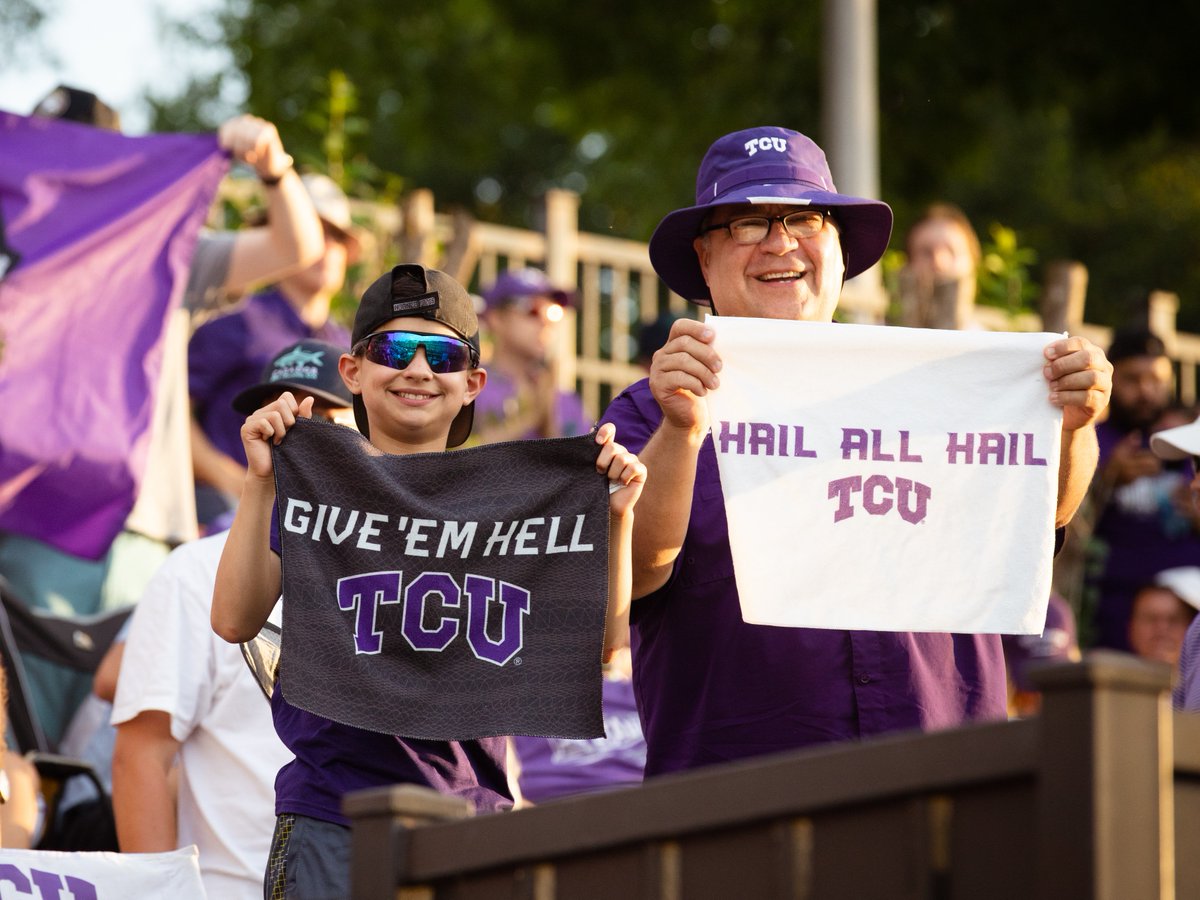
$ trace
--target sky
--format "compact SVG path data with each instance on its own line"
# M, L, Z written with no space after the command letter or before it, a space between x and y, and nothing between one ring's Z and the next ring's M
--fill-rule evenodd
M189 72L212 72L226 60L220 51L189 46L164 34L160 20L187 20L220 8L223 0L42 0L45 8L52 10L20 62L0 68L0 109L25 115L59 83L90 90L120 113L124 133L141 134L148 130L149 111L140 99L151 84L156 95L170 95L183 88Z

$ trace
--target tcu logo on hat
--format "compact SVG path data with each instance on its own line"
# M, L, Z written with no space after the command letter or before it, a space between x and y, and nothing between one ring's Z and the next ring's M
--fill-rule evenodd
M773 149L782 153L787 151L787 143L786 139L779 137L762 137L749 140L744 145L748 156L753 156L760 150L769 150Z

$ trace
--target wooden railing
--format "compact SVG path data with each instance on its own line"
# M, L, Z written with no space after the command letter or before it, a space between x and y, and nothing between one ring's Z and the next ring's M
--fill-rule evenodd
M1172 713L1168 700L1170 670L1122 654L1096 653L1077 663L1042 670L1043 712L1033 719L832 746L655 779L643 786L475 818L466 802L410 786L366 791L346 798L344 806L353 823L353 897L357 900L474 900L519 897L535 900L726 900L730 898L885 898L889 900L1071 900L1159 900L1200 896L1200 855L1192 851L1200 835L1200 715Z

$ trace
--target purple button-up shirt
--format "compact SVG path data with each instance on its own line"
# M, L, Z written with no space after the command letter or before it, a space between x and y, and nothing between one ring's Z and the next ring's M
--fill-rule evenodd
M631 615L635 691L647 743L647 776L825 743L910 729L932 730L1006 717L1005 665L999 636L845 631L750 625L742 621L715 452L710 437L701 448L687 535L668 582L661 589L634 602ZM602 419L617 426L617 440L636 452L643 448L663 417L644 379L615 398ZM862 564L870 564L870 548L863 547Z
M237 310L210 320L195 331L188 348L189 391L197 419L206 435L219 450L241 463L246 462L239 431L246 417L232 409L233 398L244 389L259 383L266 367L280 350L301 339L317 338L349 350L350 334L344 327L330 320L315 330L301 319L294 308L278 290L273 289L251 296Z

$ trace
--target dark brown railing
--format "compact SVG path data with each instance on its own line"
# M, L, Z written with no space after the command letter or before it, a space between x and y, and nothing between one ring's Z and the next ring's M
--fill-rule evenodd
M658 779L636 788L554 802L521 811L475 818L462 802L408 785L348 796L345 806L353 821L353 896L358 900L482 900L487 897L547 900L691 900L841 898L1021 900L1166 900L1200 895L1200 716L1173 713L1168 703L1169 671L1117 653L1093 653L1081 663L1043 670L1044 708L1037 718L927 734L911 734L799 752Z

